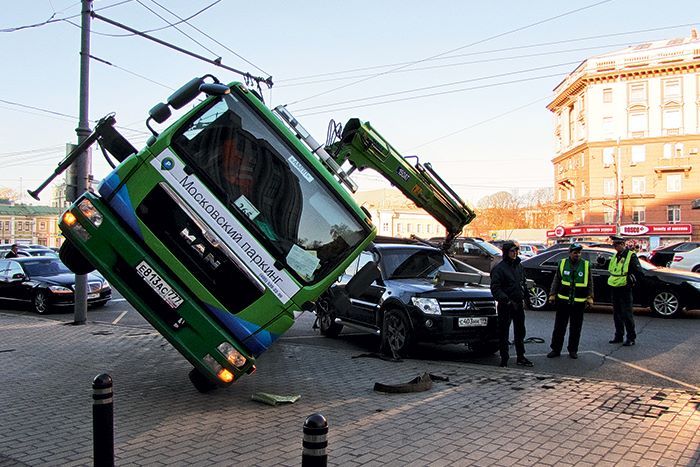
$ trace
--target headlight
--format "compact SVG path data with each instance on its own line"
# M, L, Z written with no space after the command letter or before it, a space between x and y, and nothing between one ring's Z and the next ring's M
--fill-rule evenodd
M217 348L224 356L227 360L230 363L238 368L243 367L247 361L245 357L228 342L222 342Z
M107 280L104 280L103 284L102 285L102 290L104 290L111 287L110 286L110 285Z
M695 288L700 291L700 282L694 282L688 281L687 283Z
M69 294L74 292L69 288L61 286L49 286L48 289L51 293L58 294Z
M411 300L413 304L421 310L424 314L435 315L440 315L441 311L440 306L437 300L433 298L428 298L412 297Z
M79 209L82 213L95 227L99 227L102 223L103 217L96 209L92 203L87 199L83 199L78 206Z

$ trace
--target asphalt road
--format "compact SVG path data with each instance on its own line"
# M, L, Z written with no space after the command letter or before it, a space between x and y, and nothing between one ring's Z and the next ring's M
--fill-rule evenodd
M526 343L526 354L535 364L533 371L661 387L700 390L700 367L697 363L697 353L700 348L700 310L693 310L681 318L665 319L654 317L648 310L636 309L637 344L633 347L609 344L614 330L610 307L597 307L585 315L578 360L571 360L565 351L560 358L547 359L554 315L552 311L526 311L527 338L542 338L544 343L534 342ZM378 338L346 327L337 339L323 337L312 327L316 316L310 313L303 313L295 324L281 339L301 345L324 347L345 346L360 355L372 354L378 350ZM151 326L116 292L114 298L103 308L88 311L88 321L119 326L128 326L154 332ZM472 355L464 345L420 345L412 355L411 359L454 361L460 361L495 366L499 364L498 355L479 357ZM64 312L48 314L47 318L68 322L73 320L72 310ZM0 312L32 314L27 308L9 308L7 304L0 302ZM522 371L511 358L512 367Z

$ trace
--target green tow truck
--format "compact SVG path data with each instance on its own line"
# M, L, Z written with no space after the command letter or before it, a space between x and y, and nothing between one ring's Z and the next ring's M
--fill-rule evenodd
M295 312L313 309L315 301L374 238L377 232L367 212L358 206L350 194L357 188L348 175L353 169L375 169L445 226L451 240L474 218L474 213L427 164L411 164L368 124L352 118L345 126L339 139L320 146L283 106L270 111L256 92L239 83L223 84L210 75L193 79L150 110L146 124L153 134L142 149L137 150L114 128L115 120L111 115L99 121L91 135L60 163L50 178L30 195L35 196L91 144L98 143L119 162L94 192L84 192L62 216L58 225L66 238L59 253L63 261L77 275L97 269L194 367L188 376L199 391L228 386L243 375L255 371L255 360L294 323ZM189 104L192 108L167 126L163 125L171 116L173 109L182 109ZM158 132L153 123L165 127Z

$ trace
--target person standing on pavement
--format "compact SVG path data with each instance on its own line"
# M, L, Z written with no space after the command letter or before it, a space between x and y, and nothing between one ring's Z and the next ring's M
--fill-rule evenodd
M514 335L514 343L517 357L516 361L517 365L530 367L534 364L525 357L524 340L526 332L524 310L524 301L528 296L523 266L519 257L519 244L514 241L507 241L502 244L503 259L491 270L491 291L497 303L498 321L499 347L501 360L499 365L506 368L509 358L509 335L511 322L513 323Z
M548 358L554 358L560 356L568 323L570 322L569 331L568 351L571 359L578 359L578 349L585 310L593 304L593 282L591 276L589 261L581 259L582 245L577 243L572 243L569 248L569 257L562 259L557 270L550 290L549 299L550 304L556 303L556 312L554 326Z
M14 244L11 246L11 250L5 255L5 258L15 258L19 256L18 253L19 246L18 244Z
M632 290L641 271L641 267L637 255L626 247L624 238L617 236L610 237L617 254L611 258L608 268L609 273L608 284L611 288L615 334L613 339L609 343L623 343L623 346L635 346L636 334L632 306L633 300ZM626 338L623 342L626 331Z

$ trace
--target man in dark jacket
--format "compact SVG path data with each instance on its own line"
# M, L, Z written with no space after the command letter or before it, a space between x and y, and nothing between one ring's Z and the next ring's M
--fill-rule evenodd
M524 272L519 256L519 244L514 241L507 241L502 245L503 259L491 270L491 291L497 303L501 363L500 367L506 367L509 359L509 345L508 341L511 321L513 322L514 336L514 343L517 357L516 364L523 366L532 367L534 363L525 358L524 339L526 333L524 311L524 301L528 296Z
M5 258L15 258L19 256L18 252L19 250L19 246L18 244L14 244L11 246L11 250L5 255Z

